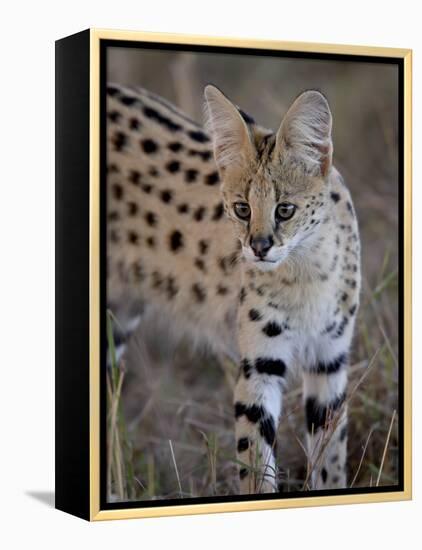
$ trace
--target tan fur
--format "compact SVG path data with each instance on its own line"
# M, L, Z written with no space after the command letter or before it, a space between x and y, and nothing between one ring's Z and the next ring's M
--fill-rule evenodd
M332 167L331 116L326 100L316 92L307 92L298 98L275 134L243 119L234 105L215 88L207 87L208 123L212 139L173 107L144 90L131 90L118 86L108 95L107 110L109 114L107 155L108 273L107 297L110 308L128 323L145 307L153 307L172 319L177 330L190 333L198 340L210 343L217 352L254 362L263 356L282 359L289 370L305 369L305 398L322 399L327 393L320 376L311 373L314 366L328 361L349 349L359 297L360 279L360 249L357 224L350 196L338 172ZM240 375L234 401L262 406L276 426L281 410L281 391L285 381L266 374L260 376L254 371L251 377ZM265 469L259 487L251 487L250 475L241 485L242 492L270 491L276 489L276 481L267 479L265 468L274 471L275 463L253 423L241 411L237 424L237 437L248 438L249 453L253 447ZM274 242L268 257L275 261L256 262L250 244L252 238L271 235ZM274 224L275 208L283 202L293 203L297 210L290 221ZM340 373L326 378L332 398L344 391L347 377ZM252 212L249 223L239 220L234 210L236 201L248 202ZM262 334L266 322L286 327L283 335L268 338ZM327 475L329 487L345 486L344 470L340 475ZM261 325L250 321L251 309L259 311ZM153 140L156 150L145 152L144 140ZM310 455L319 442L308 436ZM316 473L313 477L315 487L325 483ZM345 460L345 442L340 447L340 462ZM340 438L338 425L333 440ZM221 182L215 182L217 167ZM199 141L191 136L200 131ZM243 452L242 460L252 465ZM188 212L180 212L186 204Z

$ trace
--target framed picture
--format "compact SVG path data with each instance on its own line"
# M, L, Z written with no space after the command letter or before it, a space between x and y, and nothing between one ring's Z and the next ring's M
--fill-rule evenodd
M411 498L411 50L232 39L103 30L87 30L56 42L56 304L56 507L90 520L402 500Z

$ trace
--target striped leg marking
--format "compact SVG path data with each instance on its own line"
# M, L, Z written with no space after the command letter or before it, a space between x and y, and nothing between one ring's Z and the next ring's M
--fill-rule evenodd
M343 488L347 487L346 468L347 446L347 408L345 402L347 379L347 356L343 354L330 362L320 364L315 368L304 373L304 396L307 430L308 470L310 475L308 485L315 489L324 489Z
M237 456L239 463L240 490L241 494L253 494L277 491L276 463L275 459L276 445L276 432L281 412L282 396L282 389L281 385L286 370L284 362L278 359L259 357L254 360L243 359L241 366L241 373L235 389L235 412L236 426Z

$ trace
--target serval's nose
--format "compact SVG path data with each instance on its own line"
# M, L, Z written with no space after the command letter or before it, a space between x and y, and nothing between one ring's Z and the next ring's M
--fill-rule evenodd
M250 241L250 245L256 257L261 258L259 259L264 259L274 243L272 236L264 237L258 236L256 237L251 237Z

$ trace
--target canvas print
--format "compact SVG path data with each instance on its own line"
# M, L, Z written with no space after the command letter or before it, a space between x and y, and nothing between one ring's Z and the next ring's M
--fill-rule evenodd
M230 498L302 496L400 487L401 479L400 239L399 71L398 64L367 59L220 50L139 45L108 45L103 80L104 108L104 241L106 264L102 373L106 406L104 422L103 465L106 503L186 502Z

